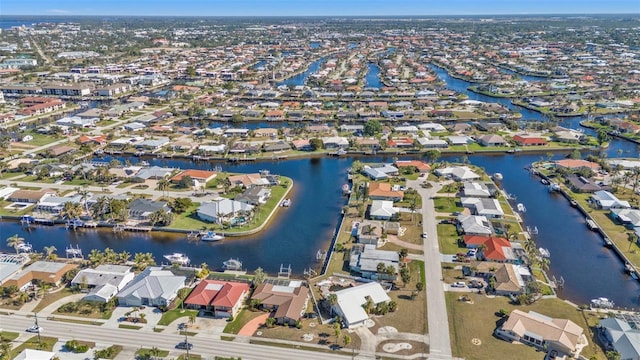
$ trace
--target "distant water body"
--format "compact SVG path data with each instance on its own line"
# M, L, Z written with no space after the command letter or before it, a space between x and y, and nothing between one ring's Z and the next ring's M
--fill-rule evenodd
M0 16L0 29L9 29L13 27L22 26L30 27L34 24L43 23L55 23L72 22L73 19L63 16Z

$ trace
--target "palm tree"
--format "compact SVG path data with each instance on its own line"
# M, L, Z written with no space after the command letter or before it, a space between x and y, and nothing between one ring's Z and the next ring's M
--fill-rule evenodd
M130 259L131 255L129 252L125 251L124 251L118 254L118 262L121 263L125 263Z
M18 247L23 244L25 239L21 237L17 234L14 234L14 235L8 238L7 239L7 246L12 247L15 249L17 255L18 251Z
M82 213L82 205L78 203L67 202L65 203L64 204L63 209L60 213L60 216L69 220L75 219L79 217Z
M169 179L163 178L158 183L158 189L162 191L163 193L163 197L166 197L167 192L171 183Z
M45 246L44 249L47 259L54 260L55 260L55 257L58 257L53 253L58 250L57 249L55 246Z
M331 312L333 315L333 307L337 304L338 300L337 295L334 293L332 293L327 296L327 300L329 304L331 307Z

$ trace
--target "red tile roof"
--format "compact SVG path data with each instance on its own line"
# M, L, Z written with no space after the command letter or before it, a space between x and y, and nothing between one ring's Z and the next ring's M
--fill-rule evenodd
M593 170L596 170L600 168L600 165L596 163L584 160L576 159L564 159L562 160L557 160L556 163L559 166L572 169L575 169L583 167L589 168Z
M507 260L502 247L511 247L510 243L507 239L498 237L491 237L475 235L465 235L464 240L465 244L470 245L485 245L486 247L483 251L485 259L492 260L502 261Z
M228 282L213 280L203 280L197 285L185 301L185 304L192 305L205 306L210 305L216 307L232 307L243 298L244 294L248 293L249 289L249 285L245 283Z
M200 180L205 180L216 176L216 173L212 171L190 169L182 172L176 175L172 178L171 177L171 181L179 181L185 176L189 176L193 179Z
M532 145L543 144L547 144L547 140L543 138L539 137L525 137L518 135L517 135L513 137L513 140L517 143L523 145Z
M417 168L419 172L425 172L431 170L431 169L430 165L422 161L416 160L399 160L395 162L397 163L396 164L399 168L404 167L408 167L412 166Z

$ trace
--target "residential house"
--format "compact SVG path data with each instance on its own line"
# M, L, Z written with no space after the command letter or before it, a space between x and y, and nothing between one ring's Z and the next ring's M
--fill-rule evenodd
M254 130L253 129L254 136L257 137L267 137L274 138L278 136L278 129L272 128L259 128Z
M299 140L294 140L293 139L292 144L295 150L302 151L312 151L312 147L309 140L307 139L297 139Z
M556 319L531 311L527 313L517 309L512 311L508 318L495 332L496 335L508 341L518 341L542 350L550 351L555 350L562 354L577 358L582 349L589 344L582 328L570 320L564 319Z
M164 270L160 267L148 267L123 288L117 295L118 302L120 306L168 306L177 295L178 290L185 287L186 277L174 275L171 271Z
M545 138L525 135L515 135L512 139L517 145L522 146L544 146L548 144L548 142Z
M260 284L255 290L251 298L253 300L258 300L262 308L272 311L273 316L278 324L289 325L294 325L302 317L306 310L308 301L310 297L310 290L300 281L289 281L287 285L277 285L267 282Z
M586 136L581 132L574 130L567 129L555 131L552 137L555 141L565 143L579 143L585 140Z
M470 137L466 136L447 136L445 137L451 145L456 146L466 145L472 143L473 143L473 141Z
M217 176L217 172L203 170L191 169L182 171L171 178L170 181L173 183L179 183L185 176L189 176L192 180L197 181L203 184L205 184L213 180Z
M13 193L6 199L13 202L28 203L36 203L40 202L43 198L51 196L56 194L56 192L52 190L46 189L41 190L18 190Z
M374 305L390 302L390 298L380 284L376 282L372 282L356 286L334 292L338 300L332 309L340 316L341 316L347 328L352 329L355 327L364 325L365 321L369 319L369 314L365 311L363 306L371 299Z
M136 172L135 177L145 180L153 179L154 180L158 180L163 179L173 172L175 170L171 168L164 168L157 166L153 166L151 167L147 167L139 169L140 170Z
M601 333L606 340L604 345L605 351L615 351L619 353L622 360L636 360L640 359L640 329L636 326L632 326L629 322L619 318L613 317L607 317L609 318L600 319L599 329L601 329Z
M94 127L96 122L100 119L94 118L82 118L75 116L71 117L66 117L56 120L56 124L59 126L73 127L78 128L87 128Z
M416 140L418 144L418 145L424 148L429 149L444 149L448 148L449 144L447 141L440 139L432 139L421 137L417 139Z
M452 167L448 167L435 169L434 172L436 175L451 178L457 181L466 181L477 180L481 178L481 176L477 174L468 167L466 166L456 166Z
M417 172L422 173L426 173L430 171L432 167L428 164L422 161L418 160L397 160L395 163L396 167L401 170L403 169L410 168L414 168Z
M3 286L7 287L15 285L20 289L23 289L32 284L33 280L55 285L56 286L60 285L63 276L69 271L78 267L78 265L76 264L62 262L44 261L36 261L4 281Z
M462 191L464 196L469 197L475 197L488 198L494 196L497 191L494 187L492 187L493 193L486 184L477 182L465 182L463 186L463 190Z
M404 196L404 192L396 188L396 186L392 187L390 183L376 182L369 182L369 197L373 200L388 200L396 202L402 200Z
M243 306L243 304L250 292L249 284L237 282L212 280L204 279L191 292L184 302L187 307L198 310L203 310L206 314L210 314L215 317L228 318L235 317Z
M355 235L358 243L363 244L371 244L377 246L381 245L382 236L384 228L380 221L365 220L360 222L355 230Z
M484 146L505 146L506 142L502 136L494 134L489 134L478 137L478 141L479 143Z
M166 201L157 201L139 198L137 198L130 202L129 207L129 217L133 219L142 220L148 220L150 215L156 211L160 210L166 213L171 212L171 209Z
M62 197L53 195L42 197L42 199L36 204L35 210L43 212L47 212L57 214L61 212L64 208L64 204L68 203L79 204L83 204L89 199L85 199L80 195L68 196Z
M457 219L457 228L458 232L467 235L473 235L488 236L493 234L493 227L485 216L480 216L472 215L460 214Z
M17 360L50 360L57 359L56 352L45 351L39 350L29 349L25 349L17 355L14 359Z
M100 265L94 269L89 268L79 271L71 282L72 285L90 290L82 299L86 301L93 301L106 303L128 284L134 279L135 275L129 266L113 265Z
M169 138L163 137L159 138L153 139L147 139L135 145L136 149L148 150L153 151L161 149L162 147L166 145L170 142Z
M67 154L71 154L76 152L77 148L71 146L63 145L58 145L60 146L55 146L48 149L48 152L50 156L54 157L58 157Z
M465 244L468 248L477 248L480 250L476 253L476 257L480 260L498 262L508 262L513 263L517 261L518 259L513 250L510 242L506 238L488 236L472 235L466 235L462 238Z
M579 159L564 159L555 161L555 164L557 167L561 167L573 170L575 170L583 168L587 168L593 171L597 171L600 169L600 165L597 163Z
M616 220L630 228L638 228L637 232L640 232L640 210L636 209L616 208L612 208L610 214L610 216L615 220Z
M236 196L234 200L242 202L253 205L265 204L271 196L271 189L262 187L253 187L248 189L247 189L240 195Z
M463 207L468 208L476 215L486 216L488 218L501 218L504 216L504 212L498 200L494 199L484 198L480 198L462 197L461 202Z
M479 262L473 263L473 271L470 271L470 275L475 276L483 277L487 283L491 283L491 279L494 279L493 291L498 295L505 296L517 296L526 292L526 281L535 280L526 266L517 265L508 263L500 263L488 261ZM467 271L463 269L463 272Z
M245 188L249 188L257 186L266 186L270 185L269 181L265 178L264 178L258 173L252 173L250 174L232 175L228 177L228 179L232 186L239 186Z
M359 274L364 278L374 280L384 280L395 281L399 270L399 255L397 251L376 250L376 245L368 244L363 245L354 245L351 250L349 266L351 271ZM383 272L379 272L379 264L383 264L385 268Z
M393 206L393 201L383 200L373 200L369 209L369 215L370 219L379 220L390 220L395 217L399 214L399 209L394 207Z
M630 204L626 201L620 200L614 195L608 191L600 190L591 195L590 200L593 203L600 209L608 210L609 209L626 209L631 208Z
M321 139L323 143L323 148L326 149L332 150L337 149L347 149L349 146L349 142L347 138L343 137L333 136L335 137L327 137L321 138Z
M266 152L279 152L292 150L289 144L284 141L275 141L277 142L272 142L264 143L263 146L263 151Z
M203 202L197 210L197 216L202 220L214 223L220 224L225 221L233 222L237 218L249 214L253 211L254 206L244 202L241 202L224 198L221 198L217 200L208 202Z
M579 193L593 193L601 190L600 186L588 179L582 176L574 175L570 175L566 177L566 183L570 189L574 192Z

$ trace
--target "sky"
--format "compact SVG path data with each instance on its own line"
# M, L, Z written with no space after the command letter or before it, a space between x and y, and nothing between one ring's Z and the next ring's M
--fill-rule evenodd
M511 14L585 14L640 13L640 0L180 0L54 0L0 0L0 15L108 15L155 16L350 16L441 15L488 15Z

